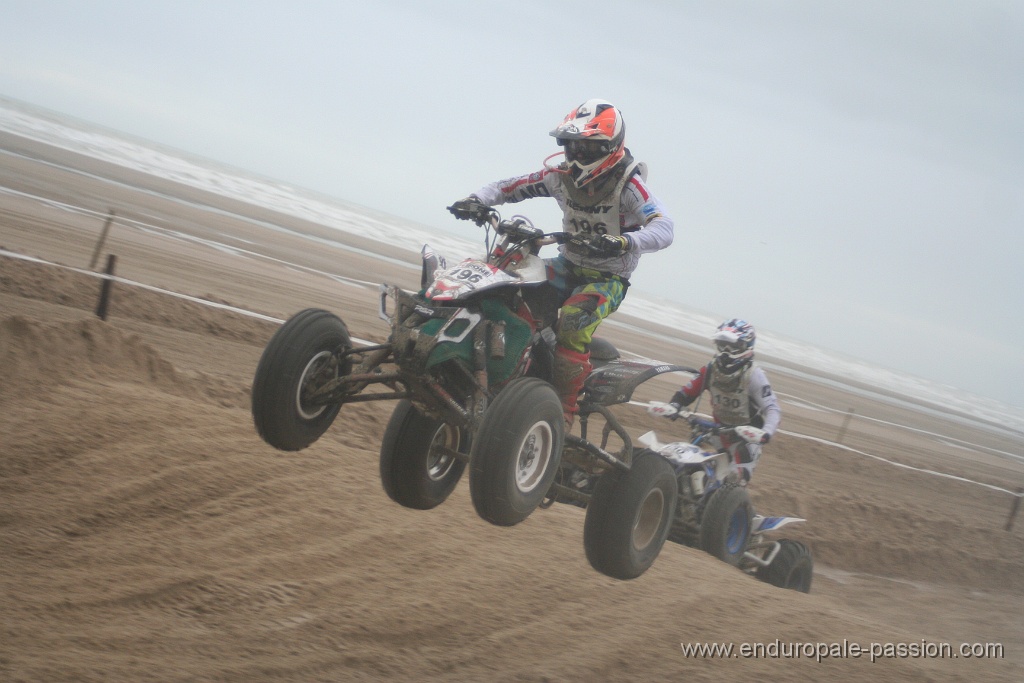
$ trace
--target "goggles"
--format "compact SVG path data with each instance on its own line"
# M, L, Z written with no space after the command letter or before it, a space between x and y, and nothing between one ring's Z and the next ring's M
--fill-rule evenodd
M575 139L557 139L559 145L564 147L567 161L575 161L585 165L588 165L596 162L608 155L608 148L607 141L601 140Z
M719 340L715 341L716 349L721 353L726 353L732 355L738 355L746 352L748 349L747 345L743 342L730 342Z

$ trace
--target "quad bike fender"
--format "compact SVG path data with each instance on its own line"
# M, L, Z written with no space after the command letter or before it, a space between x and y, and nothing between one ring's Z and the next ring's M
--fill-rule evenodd
M453 302L466 299L479 292L517 282L517 278L480 259L468 258L453 266L434 271L434 280L427 286L424 294L427 299L439 302Z
M675 466L694 465L703 465L712 461L721 461L722 465L716 465L728 468L731 463L726 453L705 451L693 443L681 441L666 444L659 441L654 431L649 431L636 439L639 443L656 452Z
M617 358L594 369L588 377L584 389L584 401L600 405L609 406L630 401L633 393L638 386L656 376L671 372L698 373L697 369L645 359L628 360Z
M752 534L776 531L790 524L805 522L806 520L802 518L779 516L769 516L755 515L753 519L752 528Z

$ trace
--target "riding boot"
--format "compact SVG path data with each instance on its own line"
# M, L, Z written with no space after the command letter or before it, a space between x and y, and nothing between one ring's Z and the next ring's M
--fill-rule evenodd
M561 400L567 429L571 429L575 416L578 411L578 399L585 382L591 371L592 367L589 361L590 356L589 352L578 352L556 345L554 357L554 386Z

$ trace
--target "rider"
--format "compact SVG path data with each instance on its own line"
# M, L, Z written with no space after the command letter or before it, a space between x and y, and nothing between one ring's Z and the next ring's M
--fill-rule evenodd
M766 444L775 433L781 420L781 411L763 368L753 364L756 334L752 325L741 319L731 319L722 323L712 337L717 353L710 363L704 366L696 377L672 396L668 405L651 406L650 413L666 417L675 417L681 408L694 402L705 389L711 394L712 412L715 421L726 427L750 425L765 430L760 445L731 440L724 436L714 437L720 440L720 446L729 449L744 485L749 481L761 453L761 444Z
M556 166L547 163L562 152L549 156L540 171L489 184L447 208L459 219L481 220L491 206L537 197L553 197L563 212L562 230L575 236L590 237L591 248L574 240L559 246L559 257L547 260L548 280L558 290L561 307L555 335L554 385L560 396L567 424L571 427L582 385L591 371L589 343L600 322L619 307L629 285L629 278L642 255L668 247L673 241L673 222L646 184L646 165L635 160L624 144L624 123L619 109L603 99L590 99L572 110L550 134L564 150L565 160Z

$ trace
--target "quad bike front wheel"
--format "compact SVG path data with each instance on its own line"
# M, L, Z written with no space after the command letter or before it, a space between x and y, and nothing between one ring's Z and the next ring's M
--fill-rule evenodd
M788 539L781 539L779 543L781 547L770 564L766 567L759 567L756 573L757 578L779 588L796 590L805 593L809 593L813 574L813 560L810 550L802 543Z
M659 554L667 538L678 502L678 486L673 468L667 461L652 451L642 450L635 454L629 471L612 470L602 474L597 483L587 509L584 527L584 547L588 560L594 569L613 578L625 580L638 577L651 566Z
M726 483L712 494L702 514L700 528L700 543L703 550L731 565L737 566L742 558L747 546L752 528L753 508L746 488L733 483Z
M498 526L512 526L524 520L541 504L558 471L564 439L564 420L561 402L550 384L537 378L523 377L512 381L497 395L484 414L478 432L474 437L470 461L470 491L473 504L480 517Z
M349 372L348 363L339 361L339 354L351 348L350 336L344 323L332 313L319 309L306 309L293 316L274 334L261 356L252 385L252 414L257 431L268 444L281 450L296 451L305 448L317 440L331 425L339 411L341 405L317 402L314 397L316 391L327 383Z
M448 451L467 453L468 445L463 430L422 414L410 401L402 399L397 405L385 430L380 453L380 475L384 490L391 499L405 507L423 510L432 509L445 501L455 488L465 469L465 462Z

